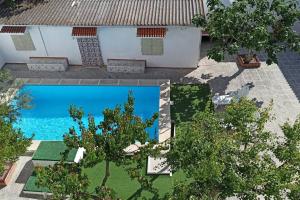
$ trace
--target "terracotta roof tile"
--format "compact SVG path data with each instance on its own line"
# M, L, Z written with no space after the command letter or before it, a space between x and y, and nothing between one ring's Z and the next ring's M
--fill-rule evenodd
M97 35L97 28L95 27L73 27L72 32L72 36L84 36L93 37Z
M25 33L26 29L26 26L3 26L0 31L0 33Z
M166 28L137 28L137 37L165 37L166 33Z

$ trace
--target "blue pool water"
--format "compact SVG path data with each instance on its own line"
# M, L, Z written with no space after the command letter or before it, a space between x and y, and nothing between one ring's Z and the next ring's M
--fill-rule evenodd
M125 86L73 86L33 85L24 85L20 90L20 92L24 92L30 95L32 99L32 108L28 110L21 110L21 119L14 125L22 130L28 138L34 133L34 140L63 140L63 135L68 132L69 128L73 126L77 127L69 115L68 110L71 104L84 109L85 115L83 119L86 125L88 114L94 115L96 123L102 121L103 119L102 111L106 108L113 108L117 105L123 106L127 99L129 91L131 91L135 99L135 114L139 116L143 119L151 118L153 114L159 111L159 87L147 87ZM155 123L148 131L151 139L156 139L158 131L158 119Z

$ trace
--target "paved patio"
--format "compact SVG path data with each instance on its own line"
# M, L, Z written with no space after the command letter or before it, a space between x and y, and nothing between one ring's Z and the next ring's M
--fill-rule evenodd
M273 64L269 66L265 63L266 55L260 54L259 57L263 62L261 67L256 69L239 69L235 63L235 57L228 57L226 62L218 63L206 57L206 52L202 50L202 58L199 63L200 67L185 76L184 80L196 82L207 82L211 86L213 93L217 93L224 94L231 91L235 91L248 83L251 87L248 98L255 99L259 106L266 106L273 100L273 108L272 112L276 119L269 123L267 127L270 130L280 134L282 133L280 127L286 120L294 121L300 113L300 106L299 102L300 92L300 55L292 52L286 52L279 55L279 64ZM203 49L207 49L211 45L207 42L207 46L203 46Z
M84 68L76 66L72 66L67 72L34 72L28 71L26 65L18 64L10 64L5 66L6 69L10 69L15 77L20 78L47 78L50 82L54 79L80 79L84 82L89 81L86 79L169 79L173 82L205 82L210 84L213 93L225 94L230 91L234 91L246 84L251 84L251 89L248 97L256 100L259 106L267 106L273 99L273 113L276 119L269 123L267 128L281 135L280 126L287 120L294 121L300 112L300 106L299 102L300 96L300 55L292 52L282 53L279 60L279 65L274 64L269 66L263 63L261 67L257 69L241 69L237 67L234 61L234 57L228 58L226 62L217 63L207 58L205 50L210 44L203 44L201 59L199 63L200 68L194 69L173 69L147 68L146 74L117 74L107 73L104 68ZM18 197L23 186L23 183L16 183L11 186L0 189L0 199L10 200L23 199ZM15 173L15 179L28 160L28 157L21 157ZM262 60L266 59L264 55L259 55ZM31 79L37 81L40 79Z
M195 69L177 69L171 68L173 69L167 68L163 69L159 68L147 68L146 73L142 74L136 74L114 73L110 73L106 71L106 68L101 67L88 67L74 66L70 66L66 72L57 72L29 71L26 64L7 64L3 67L6 69L12 70L13 75L17 78L33 78L56 79L171 79L171 81L175 81L186 74L188 74Z
M21 156L17 162L16 163L16 168L14 172L12 177L11 182L8 186L5 187L0 189L0 199L3 200L31 200L31 198L26 198L21 195L20 197L20 195L23 189L24 185L32 172L32 168L30 160L31 160L31 156Z
M45 78L50 80L65 79L82 79L82 82L89 81L85 79L169 79L173 82L205 82L209 83L212 89L213 93L218 93L222 94L239 89L246 84L250 84L251 88L249 98L256 100L259 106L266 106L272 99L274 103L273 112L277 119L270 123L268 127L273 131L280 132L279 125L283 124L287 119L294 121L300 112L300 106L299 102L300 96L300 55L293 52L286 52L279 55L279 64L273 64L269 66L263 62L261 67L257 69L241 69L236 66L234 57L229 57L225 62L217 63L213 60L209 60L206 56L206 51L211 44L205 41L202 45L201 57L198 69L175 69L147 68L146 73L142 74L134 74L108 73L105 68L86 68L78 66L71 66L67 72L35 72L29 71L26 65L22 64L8 64L3 68L12 70L13 75L18 78ZM259 55L260 59L264 61L266 55ZM39 81L39 79L31 79L34 81Z

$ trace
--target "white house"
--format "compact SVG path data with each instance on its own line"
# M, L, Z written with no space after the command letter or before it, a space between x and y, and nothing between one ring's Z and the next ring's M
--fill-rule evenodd
M69 64L73 65L94 66L106 65L108 59L120 59L145 60L147 67L159 67L192 68L197 67L200 53L201 37L201 30L192 25L192 17L197 14L204 14L204 8L202 0L44 0L44 2L24 11L12 12L2 5L0 9L0 67L5 63L29 63L31 57L40 57L44 58L63 57L68 59Z

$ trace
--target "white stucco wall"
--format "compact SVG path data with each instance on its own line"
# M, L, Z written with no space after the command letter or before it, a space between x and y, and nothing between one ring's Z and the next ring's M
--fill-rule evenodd
M76 65L80 65L82 64L81 59L81 57L79 49L76 38L72 37L72 27L64 27L46 26L42 26L41 28L40 26L41 34L42 35L46 48L46 49L48 56L55 57L67 57L69 61L70 64Z
M16 51L10 35L8 34L0 34L0 54L5 62L10 63L27 63L30 57L35 57L33 56L42 57L67 57L70 64L77 65L81 65L81 58L79 50L76 39L71 36L72 27L65 27L43 26L40 27L36 26L27 27L27 30L30 34L36 49L37 50L31 51Z
M160 56L144 56L141 52L141 38L136 37L136 27L98 27L98 36L100 43L104 64L106 64L108 59L142 59L147 61L147 67L164 67L187 68L192 68L197 67L200 53L201 32L199 28L193 27L167 27L167 32L164 41L164 54ZM46 26L35 26L33 27L27 27L27 31L29 31L36 49L35 51L16 51L10 35L8 34L0 34L0 56L2 54L3 62L10 63L27 63L30 57L67 57L71 65L82 65L81 57L76 38L71 37L72 27Z
M8 34L0 34L0 53L6 63L24 63L28 62L30 56L46 56L45 50L41 39L39 31L37 27L28 27L27 30L30 34L36 49L33 51L16 51L16 50L10 35Z
M200 52L201 32L199 28L193 27L168 27L166 35L164 39L164 54L157 56L142 55L141 50L141 38L136 37L136 27L102 27L98 29L98 36L100 40L100 44L104 63L106 64L108 59L143 59L147 61L147 67L161 67L184 68L192 68L197 67L199 59Z

